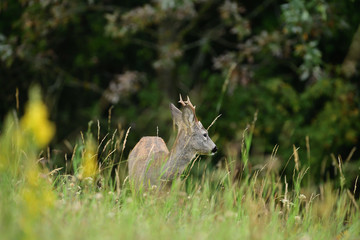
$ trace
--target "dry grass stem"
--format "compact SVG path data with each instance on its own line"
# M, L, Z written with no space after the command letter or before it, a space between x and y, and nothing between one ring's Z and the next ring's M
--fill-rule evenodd
M222 116L222 114L219 114L212 122L208 127L207 130L209 130L212 125L216 122L218 118Z

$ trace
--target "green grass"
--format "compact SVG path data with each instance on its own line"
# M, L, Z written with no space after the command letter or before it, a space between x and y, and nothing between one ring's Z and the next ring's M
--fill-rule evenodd
M202 181L196 182L188 178L187 189L182 183L178 182L167 192L159 193L149 192L138 194L132 192L127 184L121 186L120 193L106 187L96 187L93 182L81 182L63 177L58 181L54 190L57 196L55 204L40 211L33 216L22 209L26 208L19 199L20 190L16 182L7 182L1 181L1 209L0 228L3 239L164 239L320 239L359 239L360 224L359 215L346 191L339 192L330 185L323 186L323 195L319 196L314 199L309 195L302 201L299 197L301 192L289 189L285 198L284 184L274 182L267 177L251 178L240 185L230 185L215 176L230 175L221 170L216 170L214 174L207 170Z
M187 170L182 178L174 182L170 190L159 192L155 189L145 192L136 192L132 190L126 176L126 162L122 152L126 146L126 132L119 130L106 134L102 139L99 126L94 136L89 132L80 136L78 142L72 146L73 152L72 156L66 156L67 162L66 167L55 170L50 168L52 160L50 151L42 151L34 142L33 136L22 129L15 118L9 117L1 133L0 142L0 225L1 239L186 239L288 239L360 239L360 231L359 200L354 199L353 194L342 185L339 189L328 183L303 187L302 180L307 174L307 167L295 169L292 179L288 179L264 165L260 170L254 171L246 167L251 162L250 147L253 126L245 133L241 159L225 158L220 167L212 168L208 167L206 158L199 159ZM96 142L95 157L102 163L98 171L91 177L84 177L82 166L84 157L89 150L86 143L91 139ZM338 181L346 177L341 174ZM19 144L19 133L22 139ZM294 148L295 160L297 155ZM341 161L339 167L341 173Z

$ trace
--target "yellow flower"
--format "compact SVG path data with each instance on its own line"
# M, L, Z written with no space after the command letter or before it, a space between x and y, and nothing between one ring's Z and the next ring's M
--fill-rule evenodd
M36 188L38 188L40 183L40 173L38 169L37 170L37 166L34 166L32 167L26 171L26 183L30 186Z
M47 210L53 206L56 200L55 193L52 191L51 186L45 179L41 177L41 172L36 164L32 166L29 166L25 173L25 184L21 194L26 212L27 217L36 217L40 215Z
M96 149L96 145L93 140L89 140L86 142L85 151L83 157L82 165L81 178L93 177L97 172L97 160Z
M39 239L37 231L34 227L37 223L45 220L48 218L44 218L54 206L56 201L56 195L53 191L50 184L41 176L41 172L37 165L33 165L31 166L27 166L28 169L25 170L25 180L24 185L20 191L21 205L21 214L19 223L24 235L23 239Z
M32 189L32 188L27 187L23 189L22 194L22 198L26 212L23 213L26 213L27 217L35 217L39 215L40 215L42 207L36 192L36 189Z
M35 142L39 147L43 147L47 145L55 134L55 125L48 120L48 115L47 108L41 100L37 99L31 99L26 108L25 114L21 120L20 124L23 129L30 132L34 137Z

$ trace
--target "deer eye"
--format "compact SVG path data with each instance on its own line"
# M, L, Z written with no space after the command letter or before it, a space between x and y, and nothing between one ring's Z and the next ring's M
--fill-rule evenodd
M203 135L204 138L207 138L207 134L205 132Z

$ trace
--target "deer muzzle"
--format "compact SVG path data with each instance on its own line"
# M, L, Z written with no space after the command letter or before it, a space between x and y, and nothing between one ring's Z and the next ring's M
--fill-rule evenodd
M211 153L212 151L213 154L217 152L217 147L216 146L212 149Z

